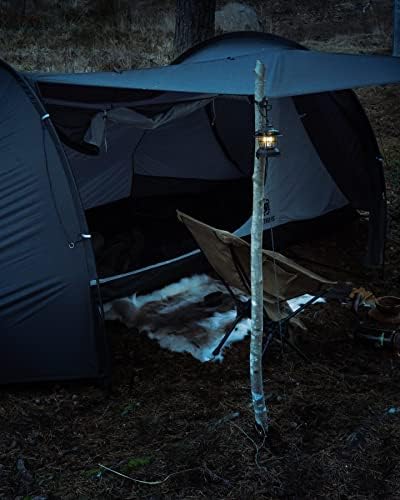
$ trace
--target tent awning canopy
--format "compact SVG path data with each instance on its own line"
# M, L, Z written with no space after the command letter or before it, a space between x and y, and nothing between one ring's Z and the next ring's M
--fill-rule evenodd
M284 97L377 85L400 83L400 58L388 56L329 53L285 48L273 51L261 50L245 55L153 68L114 72L75 73L65 74L37 73L27 73L28 78L40 84L112 88L211 94L238 95L252 95L254 91L254 68L257 60L263 62L267 67L266 96L273 98Z

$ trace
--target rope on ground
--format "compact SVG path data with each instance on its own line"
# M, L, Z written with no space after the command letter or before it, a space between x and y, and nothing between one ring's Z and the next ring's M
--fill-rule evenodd
M151 485L159 485L165 482L171 478L172 477L183 473L201 470L201 467L197 467L180 471L175 472L168 475L168 476L161 480L153 481L147 481L134 478L133 478L99 463L98 466L112 473L129 480L135 482L142 484Z

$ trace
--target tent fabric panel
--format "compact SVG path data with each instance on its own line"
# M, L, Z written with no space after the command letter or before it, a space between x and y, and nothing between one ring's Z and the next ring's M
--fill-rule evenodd
M205 99L213 99L217 95L209 94L190 93L180 92L156 92L148 91L148 96L146 99L146 91L142 91L145 95L134 100L132 94L135 90L103 88L95 88L95 90L100 90L105 94L98 96L97 100L93 100L93 92L91 87L84 87L71 85L67 86L62 85L50 86L48 93L46 85L40 85L41 97L47 106L75 108L76 109L86 109L96 111L110 110L115 108L126 107L141 110L151 110L155 113L158 113L172 105L179 104L187 104ZM126 91L129 95L124 95Z
M95 73L32 75L31 78L39 84L44 83L56 85L61 84L95 87L105 87L161 91L194 92L216 94L251 95L254 93L254 69L257 59L267 66L266 96L271 97L284 97L352 88L374 85L380 85L400 82L400 64L396 57L327 53L294 49L290 50L270 51L267 47L259 52L216 60L167 66L159 68L133 70L116 73L99 72Z
M381 266L384 261L384 256L386 217L385 183L380 151L375 137L367 117L354 92L350 91L343 91L306 96L299 96L294 99L298 111L304 115L303 123L314 145L325 165L337 184L355 208L366 210L370 212L369 224L368 249L365 263L371 266Z
M360 129L359 125L353 115L359 115L358 110L355 112L352 100L343 96L343 109L338 107L337 101L341 94L337 92L295 97L296 110L302 115L302 122L309 135L314 146L319 153L327 169L345 194L356 208L368 210L370 201L374 196L375 189L380 187L371 176L370 168L371 162L375 164L377 158L380 154L373 135L364 129Z
M131 193L133 174L138 178L168 178L183 182L184 187L191 181L218 181L239 179L250 173L241 171L227 159L220 147L211 128L208 116L203 108L190 115L153 130L144 131L129 125L111 124L107 126L106 140L97 156L83 154L71 148L64 146L69 161L78 187L84 208L88 209L128 197ZM144 197L138 185L134 189L134 196Z
M208 106L210 118L214 133L220 145L227 156L238 168L245 175L251 175L254 164L254 104L248 99L234 99L227 97L221 97L214 100L213 104Z
M23 75L35 85L42 100L51 103L49 104L63 105L63 103L74 103L74 105L81 104L88 108L92 106L97 109L98 105L102 103L101 110L103 105L111 102L124 105L144 101L154 100L163 95L163 92L145 89L125 88L121 88L109 86L92 86L78 85L63 83L56 85L47 82L48 73L31 73L25 72Z
M86 155L64 145L64 147L75 178L83 205L85 209L112 202L129 196L131 191L133 168L133 158L134 152L143 136L143 131L131 126L122 126L115 124L110 124L107 128L105 139L98 155Z
M189 49L174 60L172 64L182 64L223 59L230 57L233 55L238 56L249 55L253 53L257 53L267 47L269 51L279 51L283 49L302 49L303 47L297 43L284 38L266 33L250 31L242 31L238 32L226 33L200 43Z
M108 111L104 111L96 114L92 119L88 129L85 134L84 141L95 146L100 147L103 143L106 132L107 124L109 122L127 125L131 125L138 129L147 130L152 130L186 116L207 105L212 99L205 100L192 101L188 103L182 103L169 107L166 111L150 116L126 107L113 108Z
M105 128L113 123L123 123L145 129L151 129L190 113L206 105L216 96L168 92L164 93L159 93L154 97L144 98L136 101L120 102L119 95L122 89L103 89L111 92L101 97L110 99L106 101L93 102L92 87L78 88L81 101L68 100L68 91L64 94L65 86L56 86L58 99L48 98L42 92L42 98L60 137L64 144L84 154L98 154L100 146L105 135ZM84 101L87 97L88 101Z
M134 171L136 175L176 178L214 180L235 179L245 176L226 157L220 147L210 126L208 115L203 108L190 115L146 133L137 150L134 160Z
M388 84L400 82L400 65L397 58L389 56L345 54L297 50L282 51L270 70L271 77L266 83L266 96L280 97L310 94L369 86ZM268 61L265 61L268 69Z
M239 192L240 193L251 200L251 178L246 178L223 180L209 180L189 178L171 178L155 176L149 176L135 175L133 179L133 184L132 195L134 200L152 197L167 197L171 198L184 196L200 195L225 189L234 194L235 198ZM251 209L251 201L248 209L250 214Z
M0 383L61 379L96 376L100 373L97 355L92 316L92 305L89 287L90 276L83 242L70 249L67 243L78 240L81 228L59 153L53 141L48 124L40 119L42 111L28 87L8 67L1 65L0 70L0 183L0 273L1 277L0 298Z
M278 127L282 134L280 141L281 156L277 158L270 158L265 187L265 199L264 230L298 220L312 219L347 205L349 202L339 189L326 169L310 140L308 135L304 128L291 98L272 100L271 121ZM251 223L251 218L235 233L241 237L250 233Z
M113 202L127 197L130 195L132 180L132 164L128 156L109 165L105 163L103 158L99 161L103 164L103 168L98 169L99 165L94 160L99 158L90 156L79 162L79 166L74 165L73 170L77 173L76 177L81 198L85 209Z

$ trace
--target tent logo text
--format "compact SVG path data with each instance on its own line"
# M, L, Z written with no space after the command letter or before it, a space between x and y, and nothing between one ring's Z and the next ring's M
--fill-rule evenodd
M275 216L270 216L271 212L270 201L268 198L265 198L264 201L264 216L263 218L264 224L267 224L275 221Z

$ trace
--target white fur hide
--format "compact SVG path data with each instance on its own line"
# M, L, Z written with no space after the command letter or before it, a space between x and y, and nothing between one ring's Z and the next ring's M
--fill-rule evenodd
M186 352L202 362L211 361L222 361L223 357L222 351L217 357L212 357L212 352L236 317L233 301L222 284L208 276L203 274L186 278L147 295L138 296L134 295L105 304L105 315L107 320L119 320L129 328L135 327L141 332L146 332L149 338L157 340L162 347L174 352ZM224 350L235 342L242 340L250 332L250 319L245 319L239 323L224 346ZM204 302L204 297L215 292L221 292L221 298L218 304L210 305Z

